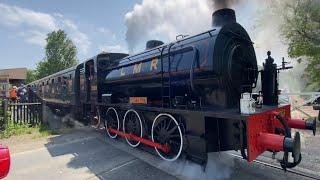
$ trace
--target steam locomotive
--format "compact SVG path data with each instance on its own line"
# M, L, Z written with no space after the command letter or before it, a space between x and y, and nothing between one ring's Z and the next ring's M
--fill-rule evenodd
M85 122L89 123L95 114L104 124L107 136L111 138L124 137L130 146L135 147L142 145L152 147L161 158L167 161L176 161L182 154L187 158L199 163L207 164L207 153L232 150L240 150L243 157L251 162L265 151L278 152L285 152L281 164L284 169L294 167L301 161L300 144L300 134L297 132L291 137L291 128L316 130L315 121L307 121L290 118L290 105L278 105L278 89L277 76L279 69L269 54L263 69L259 71L252 41L244 28L236 22L235 12L231 9L220 9L213 13L212 18L213 28L205 32L192 36L184 37L168 44L153 40L147 42L146 51L133 55L118 53L102 53L72 68L62 71L29 84L36 94L48 105L70 110ZM252 96L252 91L256 85L260 72L262 87L260 95L257 99L263 99L263 104L260 108L256 107L257 102ZM293 156L293 161L289 162L288 158L289 154Z

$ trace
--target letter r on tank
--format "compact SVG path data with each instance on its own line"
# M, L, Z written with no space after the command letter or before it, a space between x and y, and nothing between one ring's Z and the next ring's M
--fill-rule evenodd
M151 71L156 70L157 70L158 58L154 58L153 60L152 58L150 69Z

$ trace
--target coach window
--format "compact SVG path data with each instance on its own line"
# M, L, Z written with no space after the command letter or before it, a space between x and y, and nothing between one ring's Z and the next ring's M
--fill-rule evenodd
M72 74L69 74L69 78L71 81L72 77Z
M58 77L58 83L62 82L61 81L61 77Z
M51 82L51 84L54 84L54 79L52 79Z
M44 82L42 82L42 86L44 86Z

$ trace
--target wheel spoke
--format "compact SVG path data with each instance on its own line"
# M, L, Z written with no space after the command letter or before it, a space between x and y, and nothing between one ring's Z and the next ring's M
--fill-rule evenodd
M167 131L170 127L172 120L169 120L169 122L166 128Z
M176 125L168 131L168 134L171 134L179 127Z
M158 130L158 132L159 132L161 128L159 127L161 126L157 126L153 129Z
M161 127L160 125L160 127L162 130L165 126L165 120L164 120L160 122Z
M171 138L180 138L180 135L178 134L172 134L167 137Z

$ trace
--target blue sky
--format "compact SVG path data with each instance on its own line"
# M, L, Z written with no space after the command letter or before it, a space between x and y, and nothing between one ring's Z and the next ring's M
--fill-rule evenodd
M0 68L25 67L34 68L37 62L44 57L44 38L47 33L57 28L61 28L65 30L78 47L78 59L81 61L86 58L93 56L98 53L104 48L119 50L126 50L125 34L126 30L124 19L125 14L132 9L135 3L141 2L137 0L123 0L119 1L107 0L93 0L89 1L67 0L48 0L44 1L32 0L26 0L22 1L14 0L1 0L0 5Z
M211 22L212 7L208 6L207 0L123 0L119 1L109 0L93 0L89 1L69 0L0 0L0 69L19 67L35 68L37 62L44 58L44 50L46 34L54 30L61 29L65 30L69 38L74 42L77 47L78 51L77 57L80 62L97 54L102 51L121 52L137 52L142 50L146 41L152 39L158 39L167 42L174 40L176 35L183 34L192 35L209 29ZM267 1L253 0L243 0L235 6L238 22L246 28L254 43L258 61L261 65L266 56L266 51L270 50L278 63L282 57L287 57L287 52L286 45L282 43L279 33L278 26L280 22L278 17L273 17L268 14L268 6ZM126 39L132 40L127 42Z

